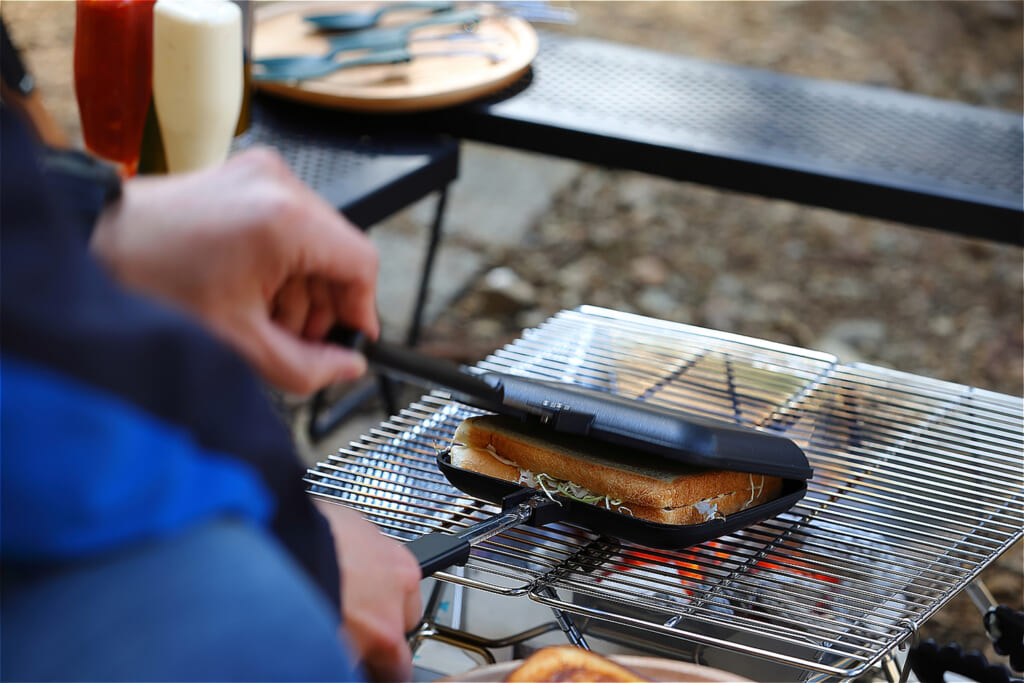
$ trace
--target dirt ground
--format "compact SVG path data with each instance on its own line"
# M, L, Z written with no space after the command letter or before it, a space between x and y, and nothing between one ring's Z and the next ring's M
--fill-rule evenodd
M556 201L520 249L487 254L493 267L507 266L532 287L535 296L511 313L478 288L472 287L426 331L426 342L472 361L561 309L591 303L821 350L841 349L854 359L1019 396L1024 382L1024 290L1021 249L875 220L590 166ZM579 13L579 24L563 30L716 60L806 75L872 84L1018 112L1022 110L1022 2L585 2L571 4ZM76 142L80 139L70 70L74 3L5 1L0 10L57 120ZM928 622L922 636L984 649L992 660L976 609L963 594ZM981 575L1000 603L1022 610L1022 546L1018 544Z

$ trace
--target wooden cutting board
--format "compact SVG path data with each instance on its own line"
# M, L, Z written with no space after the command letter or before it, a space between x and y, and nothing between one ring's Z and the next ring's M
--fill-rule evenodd
M262 90L280 96L318 105L363 112L394 113L421 111L461 104L497 91L516 81L529 69L538 47L537 35L528 23L515 17L489 16L480 21L474 32L494 42L427 40L463 29L453 26L425 27L414 32L410 47L414 54L449 49L467 49L498 53L503 58L496 63L481 55L423 56L404 64L364 66L344 69L315 80L255 84ZM255 59L285 55L324 54L327 50L326 37L301 17L306 14L373 10L380 3L314 2L281 2L261 7L256 11L252 53ZM385 15L380 26L398 25L426 16L422 11L395 11ZM365 50L340 54L339 59L363 56Z

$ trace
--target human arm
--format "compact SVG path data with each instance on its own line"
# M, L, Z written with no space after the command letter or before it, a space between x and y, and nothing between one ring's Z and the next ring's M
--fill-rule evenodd
M328 522L335 540L341 576L342 608L345 629L371 677L377 681L405 681L413 679L412 656L405 635L421 621L422 607L419 586L421 574L417 561L401 543L387 538L372 524L355 511L338 505L318 500L315 504Z
M213 332L247 359L271 385L303 395L334 381L349 380L365 372L365 360L358 354L320 341L335 322L361 330L374 339L380 331L374 304L378 257L367 237L301 182L287 168L278 155L264 148L243 152L219 167L179 176L134 179L125 183L121 199L108 206L98 218L91 240L91 250L121 283L184 309L201 319Z
M6 453L2 492L2 544L4 560L19 562L66 561L130 543L169 535L212 516L230 515L261 524L268 522L274 505L254 470L198 445L185 429L151 415L112 393L58 371L18 357L3 355L4 390L0 396L0 420Z
M15 443L13 429L3 428L3 483L5 561L10 526L40 522L22 506L8 508L10 487L33 487L55 523L65 523L80 555L181 528L188 521L221 514L243 514L254 520L268 514L267 525L335 603L338 599L337 567L326 521L314 510L301 482L303 469L293 451L292 436L268 401L250 367L193 319L118 286L86 250L83 237L95 221L101 197L83 177L78 183L59 181L54 171L43 173L37 152L16 117L0 104L3 181L0 188L1 240L0 286L5 418L18 428L28 424L9 407L28 406L28 395L15 394L10 358L79 385L134 412L98 411L91 394L76 403L80 411L61 416L45 402L38 406L36 436ZM259 496L209 475L206 460L220 457L229 462L213 467L235 481L255 480L272 502L258 505L256 515L246 512ZM52 458L46 438L93 424L80 433L92 441L62 452L63 466ZM95 514L58 515L45 499L46 495L64 504L74 497ZM154 437L144 442L121 439L123 425L155 424ZM65 551L24 546L22 556L55 556ZM205 494L206 488L233 492L230 503ZM178 524L168 524L168 514L177 515ZM52 538L28 538L42 545ZM21 480L9 476L17 465ZM119 438L104 442L103 434ZM58 388L56 396L70 395Z

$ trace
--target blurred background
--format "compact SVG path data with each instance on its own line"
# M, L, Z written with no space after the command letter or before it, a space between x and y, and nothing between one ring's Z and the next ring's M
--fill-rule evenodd
M448 210L450 222L472 225L450 232L443 243L423 339L425 352L473 363L561 309L593 304L834 353L846 362L862 361L1018 396L1024 394L1024 266L1021 249L903 225L592 166L464 144L464 168ZM580 15L576 25L550 28L709 59L815 77L858 82L1021 112L1024 37L1021 2L849 2L568 2ZM77 145L81 140L72 81L73 3L6 0L0 9L14 41L35 76L47 107ZM977 611L963 595L930 621L922 635L981 649L992 659ZM1022 546L1018 545L982 575L996 599L1023 610ZM428 207L412 207L370 232L423 240ZM513 215L525 226L513 245L494 240L486 225ZM381 287L413 291L416 282L404 266L390 268L385 252ZM513 188L486 169L510 168L519 185ZM387 333L398 337L401 317L383 312ZM446 284L445 258L467 276ZM463 200L469 193L487 209L470 214ZM528 184L535 178L545 179L541 189Z

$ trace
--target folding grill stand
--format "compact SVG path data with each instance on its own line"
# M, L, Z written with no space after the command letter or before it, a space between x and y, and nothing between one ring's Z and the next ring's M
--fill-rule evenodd
M523 597L573 616L491 641L462 634L461 607L439 624L440 594L431 595L423 627L411 636L415 646L430 638L463 645L487 661L484 651L558 629L614 641L633 647L654 647L680 659L711 665L722 651L786 670L801 669L800 680L845 680L867 674L896 683L910 675L897 651L915 643L916 629L957 593L969 588L989 563L1021 539L1021 399L863 364L843 364L830 355L594 307L562 312L480 362L480 369L584 384L723 419L785 431L803 446L816 471L805 498L791 510L744 533L726 536L728 560L713 546L701 545L679 556L648 557L628 544L612 544L569 525L518 528L482 543L469 559L465 575L449 573L445 582L498 595ZM390 536L409 541L432 532L453 533L490 514L482 502L459 494L433 465L434 444L449 439L472 410L435 391L412 404L307 472L310 494L358 509ZM691 563L698 576L680 580L677 561ZM719 595L738 617L714 608ZM638 551L646 566L634 566Z
M507 647L514 647L539 636L561 629L571 644L590 651L589 645L569 614L556 608L552 608L556 621L546 623L503 638L495 639L482 638L462 630L461 607L465 588L459 584L452 585L453 592L452 626L445 626L438 621L436 616L440 608L443 591L446 584L442 582L436 582L424 609L424 618L419 627L413 631L409 639L411 650L415 653L419 646L426 640L438 641L478 655L487 664L493 664L497 662L491 650Z
M482 638L462 629L462 608L465 586L451 583L452 627L441 624L437 617L441 607L445 583L439 581L434 584L424 610L424 616L420 624L409 636L409 645L414 655L424 641L431 640L446 644L477 655L486 666L497 662L492 650L519 646L526 642L557 630L561 630L569 643L587 650L591 649L582 630L578 627L569 613L553 607L554 620L502 638ZM887 683L907 683L911 670L910 658L892 652L883 657L878 666ZM976 579L965 590L982 615L996 604L987 588L980 579ZM908 653L919 643L919 633L913 623L907 623L913 635L899 647L901 652ZM807 683L823 683L834 679L824 674L807 678Z
M425 606L421 623L409 636L410 647L414 655L424 641L431 640L443 643L477 655L486 666L497 662L492 650L519 646L526 642L560 629L569 643L587 650L591 649L582 630L576 625L571 614L552 606L554 620L502 638L483 638L463 630L462 615L465 587L458 584L451 584L451 627L440 623L437 616L441 609L444 589L448 584L436 581ZM906 683L911 672L910 656L901 656L894 651L883 657L878 666L887 683ZM998 605L980 577L968 585L964 590L982 616ZM906 622L912 636L900 646L899 651L909 654L919 643L919 633L914 623ZM820 675L807 678L808 683L822 683L833 678ZM464 572L458 566L451 571L461 577ZM551 588L540 588L552 597L554 592Z

